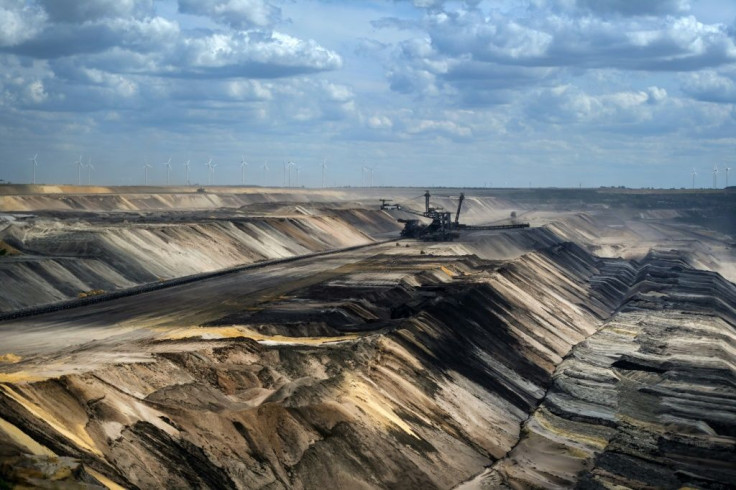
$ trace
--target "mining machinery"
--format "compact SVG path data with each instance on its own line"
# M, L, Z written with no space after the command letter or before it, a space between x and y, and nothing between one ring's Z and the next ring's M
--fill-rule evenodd
M391 205L386 204L391 200L381 199L381 209L389 209L390 205L394 209L400 209L406 212L431 219L431 223L427 224L418 219L399 219L398 221L404 224L404 228L401 232L401 236L407 238L417 238L427 241L450 241L458 237L461 230L496 230L522 228L528 228L530 223L517 223L502 225L473 226L460 223L459 218L463 203L465 199L464 193L460 193L457 209L453 221L451 212L445 210L441 207L432 207L430 203L430 193L427 189L424 194L425 202L425 208L424 212L415 211L405 206Z

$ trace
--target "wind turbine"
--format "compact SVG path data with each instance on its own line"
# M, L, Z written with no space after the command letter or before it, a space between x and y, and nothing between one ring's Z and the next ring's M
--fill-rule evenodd
M148 170L153 167L148 163L148 162L144 160L145 162L143 168L144 166L144 170L145 178L144 182L147 187L148 183Z
M171 168L171 158L168 158L170 159L166 162L162 163L166 168L166 184L168 187L169 183L169 177Z
M361 185L362 187L366 187L366 173L368 170L368 168L366 166L362 166L361 169Z
M214 175L214 169L217 165L212 163L212 159L210 158L208 162L204 165L208 167L209 171L209 184L207 185L212 185L212 183Z
M37 158L38 154L36 153L33 157L29 159L32 163L33 176L32 183L35 184L36 182L36 168L38 164L37 162Z
M325 170L327 166L326 163L326 159L324 159L321 166L322 172L322 188L325 188Z
M717 181L718 169L716 164L713 169L713 187L714 189L717 188Z
M243 155L240 163L242 174L242 185L245 185L245 176L246 168L248 165L248 164L245 160L244 155Z
M88 177L88 185L91 185L91 177L92 171L96 168L92 165L91 161L91 157L89 157L88 160L88 164L86 165L87 169Z
M726 167L725 170L726 179L725 183L725 187L727 187L729 186L728 181L729 174L731 169L730 167Z
M369 175L369 179L366 179L366 183L369 187L373 187L373 176L374 168L370 167L365 167L364 165L363 169L365 173L366 171Z
M301 168L300 166L296 166L296 183L295 187L299 187L299 179Z
M185 179L186 185L189 185L189 176L190 164L190 160L188 160L182 165L184 165L186 174L186 181Z
M697 175L697 173L694 167L692 170L692 188L695 189L695 178Z
M74 163L77 165L78 171L78 185L81 185L81 169L82 169L84 165L82 160L82 156L81 153L79 159Z
M289 161L288 164L288 187L291 187L291 168L297 165L292 161Z
M263 165L262 167L263 171L263 185L266 186L267 178L267 172L269 169L269 167L266 160Z

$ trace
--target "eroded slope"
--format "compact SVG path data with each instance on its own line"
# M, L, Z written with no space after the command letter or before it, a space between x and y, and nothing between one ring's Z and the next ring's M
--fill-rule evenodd
M0 295L0 312L53 302L88 294L92 294L244 264L369 243L373 241L369 234L398 230L398 226L390 216L380 211L341 210L338 216L331 213L313 216L297 215L286 217L223 218L179 223L155 222L107 224L103 221L60 221L43 219L14 223L0 232L0 239L21 253L0 258L0 280L5 286L6 294Z
M593 333L625 294L629 273L611 269L573 244L559 243L506 264L466 257L435 257L398 247L393 253L362 261L330 281L228 317L214 318L207 327L163 331L158 342L137 346L150 354L148 362L117 365L43 381L4 383L1 400L6 421L54 452L81 459L89 467L127 486L150 487L165 484L219 488L348 487L446 488L465 480L505 454L517 443L521 424L536 407L550 385L555 367L574 345ZM292 306L326 313L300 319L288 314ZM30 450L16 436L13 443L19 453ZM607 288L593 288L592 283L605 283Z

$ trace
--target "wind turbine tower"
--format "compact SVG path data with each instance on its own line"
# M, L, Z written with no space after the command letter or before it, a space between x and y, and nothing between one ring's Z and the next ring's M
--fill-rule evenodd
M728 179L731 168L730 167L726 167L725 170L725 187L727 187L729 186Z
M321 166L322 170L322 187L324 190L325 186L325 170L327 167L326 163L326 159L324 160L323 161Z
M204 165L208 167L208 185L212 185L213 178L214 174L214 167L217 165L212 164L212 159L210 158L208 162Z
M144 182L147 187L148 183L148 170L153 167L146 161L144 165L144 176L145 174Z
M695 178L697 175L697 173L694 167L692 170L692 189L695 189Z
M89 157L88 160L88 164L86 165L87 169L88 177L88 185L91 185L91 175L93 171L96 168L92 165L91 161L91 157Z
M292 167L295 167L296 165L293 161L289 161L288 164L288 187L291 187L291 176L292 172L291 171Z
M166 162L162 163L166 168L166 185L168 186L170 182L169 181L171 166L171 158L168 158L170 159Z
M81 185L81 169L82 169L84 165L82 160L82 156L81 153L79 159L75 162L77 166L78 172L78 185Z
M265 161L262 167L263 171L263 186L266 186L267 178L267 173L269 169L269 167L267 161Z
M242 174L242 184L244 187L245 183L245 176L246 168L248 164L245 160L244 155L243 155L240 163Z
M369 187L373 187L373 178L374 168L372 167L363 167L363 170L366 174L366 178L365 178L367 186Z
M714 189L717 188L717 180L718 170L717 166L714 166L713 173L713 187Z
M186 174L185 181L186 185L188 185L190 184L189 180L190 160L188 160L184 163L185 171L185 176Z
M36 182L36 168L38 164L37 162L37 158L38 154L36 153L33 157L29 159L32 163L32 167L33 175L32 182L35 186Z

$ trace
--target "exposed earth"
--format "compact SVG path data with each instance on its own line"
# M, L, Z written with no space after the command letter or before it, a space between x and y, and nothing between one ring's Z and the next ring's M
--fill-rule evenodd
M467 189L460 221L469 224L531 223L529 229L465 231L451 243L397 239L408 208L421 210L423 189L100 188L0 185L0 488L446 488L732 488L736 473L736 188L714 191L596 189ZM432 203L454 211L460 189L434 189ZM390 198L404 210L380 210L378 198Z

